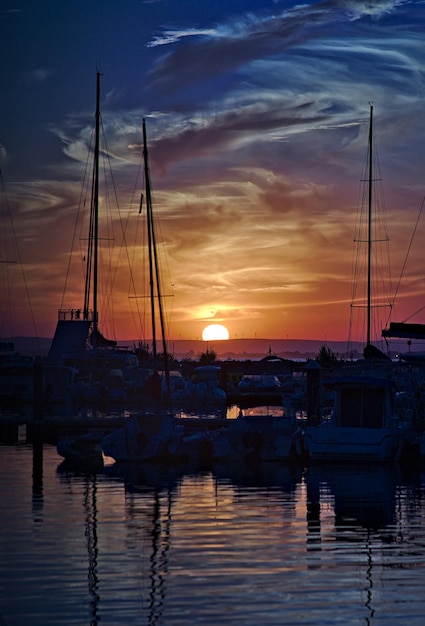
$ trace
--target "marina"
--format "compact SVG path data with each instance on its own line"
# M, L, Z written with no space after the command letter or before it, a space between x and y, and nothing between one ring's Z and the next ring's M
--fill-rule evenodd
M74 3L40 11L27 0L17 9L2 10L4 48L11 53L4 74L0 152L0 626L218 626L399 626L424 624L425 516L425 328L423 321L423 83L423 2L286 2L172 3ZM382 174L375 127L383 149Z

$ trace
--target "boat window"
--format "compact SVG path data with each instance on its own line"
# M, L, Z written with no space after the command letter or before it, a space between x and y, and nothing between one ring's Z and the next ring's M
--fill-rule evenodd
M384 390L378 389L343 389L341 395L341 403L339 415L339 425L344 427L365 428L380 428L384 425L385 403L385 395Z

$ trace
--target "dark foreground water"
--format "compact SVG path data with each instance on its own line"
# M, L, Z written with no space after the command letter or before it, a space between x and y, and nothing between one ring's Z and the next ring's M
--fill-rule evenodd
M417 468L411 472L385 468L360 471L343 467L304 469L281 466L252 469L222 467L204 473L135 466L121 468L111 465L95 475L65 470L54 446L45 446L34 455L32 445L0 446L0 626L141 625L242 625L246 626L275 625L358 625L377 624L421 626L425 623L425 475Z

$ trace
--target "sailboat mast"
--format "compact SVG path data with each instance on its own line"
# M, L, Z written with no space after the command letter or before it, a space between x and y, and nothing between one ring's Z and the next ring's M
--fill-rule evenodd
M164 366L166 381L167 393L169 398L170 392L169 369L163 306L161 286L161 280L158 256L157 252L156 239L153 215L150 176L148 156L146 125L145 119L143 119L143 148L145 175L148 233L149 276L150 292L152 327L153 355L155 361L157 356L156 337L155 306L155 297L157 297L159 318L161 331L163 350ZM155 283L156 285L156 294L155 291Z
M154 237L153 222L152 205L148 156L147 144L146 127L145 119L143 119L143 145L144 165L147 205L148 250L149 272L149 282L151 313L152 335L152 349L154 360L157 356L156 337L155 299L154 277L153 264L153 247Z
M87 250L87 258L83 315L84 319L92 322L93 326L92 331L92 344L95 349L97 345L98 317L98 242L99 220L99 162L100 140L100 72L97 73L96 90L95 134L94 157L92 181L89 230ZM90 320L90 298L93 286L93 307Z
M98 312L98 245L99 223L99 161L100 115L100 73L97 71L96 96L95 131L94 177L93 186L93 201L94 237L94 252L93 283L93 347L97 348Z
M369 135L369 166L368 189L368 239L367 268L367 341L366 345L369 346L371 342L371 274L372 252L372 196L373 174L373 124L373 105L370 105L370 112Z

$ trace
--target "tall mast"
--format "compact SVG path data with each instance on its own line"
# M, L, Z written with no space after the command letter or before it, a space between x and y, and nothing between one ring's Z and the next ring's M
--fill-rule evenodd
M145 119L143 117L143 145L144 167L146 191L147 218L148 232L149 281L152 325L152 349L155 362L157 358L156 333L155 308L155 300L157 297L158 303L158 309L162 340L164 361L164 366L168 396L170 392L169 381L168 354L167 349L163 307L160 270L156 244L156 239L152 206L151 186L148 155L146 125Z
M89 319L90 305L91 281L93 278L93 300L92 321L93 325L92 338L93 349L97 347L98 315L98 246L99 224L99 163L100 141L100 72L97 72L96 89L95 135L94 158L92 181L92 194L90 212L90 219L88 243L85 287L84 306L83 311L84 319Z
M149 283L150 297L151 313L152 335L152 349L155 361L157 356L156 337L155 301L154 269L153 268L154 261L153 252L153 247L155 243L153 218L150 179L147 144L146 126L145 119L143 119L143 147L144 165L146 192L147 206L148 247L149 273Z
M96 100L95 129L95 135L94 190L93 196L94 212L94 261L93 284L93 347L97 348L98 313L98 242L99 220L99 153L100 131L100 73L97 71Z
M372 251L372 206L373 164L373 155L372 151L373 147L373 105L370 105L370 112L369 137L369 167L368 190L368 238L367 242L368 246L367 261L367 339L366 345L369 346L371 342L371 273Z

